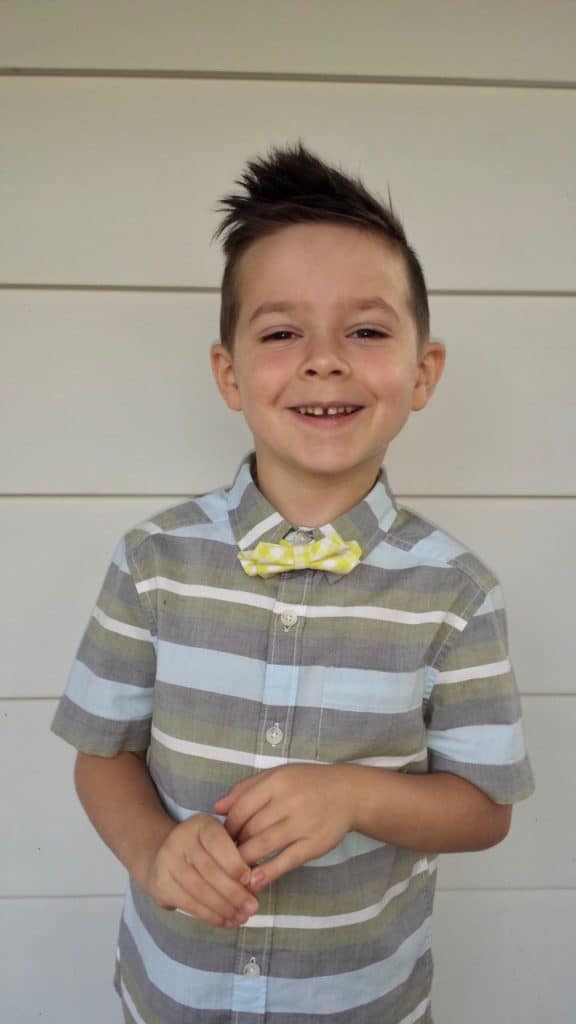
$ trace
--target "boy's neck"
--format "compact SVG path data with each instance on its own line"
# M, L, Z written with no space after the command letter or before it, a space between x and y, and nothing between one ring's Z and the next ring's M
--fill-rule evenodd
M256 461L255 482L262 493L273 506L287 521L296 526L314 528L329 523L358 504L370 492L376 481L380 467L363 466L353 475L348 472L340 478L332 474L311 474L305 477L299 472L291 472L290 467L284 467L282 472L275 471L273 475L268 474Z

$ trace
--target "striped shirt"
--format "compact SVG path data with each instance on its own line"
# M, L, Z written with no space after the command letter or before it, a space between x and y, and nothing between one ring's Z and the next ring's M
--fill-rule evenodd
M245 575L237 552L262 540L275 543L297 530L276 511L253 483L251 453L242 461L232 485L172 506L128 531L118 543L53 720L52 730L81 751L106 756L148 748L148 769L167 811L178 822L205 811L234 784L259 770L295 762L349 762L409 773L451 772L468 780L498 803L510 804L531 795L533 780L524 742L519 698L508 654L506 614L502 590L493 572L457 540L394 499L383 467L369 495L331 524L345 540L358 539L364 554L348 576L305 568L264 578ZM259 893L260 910L242 926L229 931L212 927L184 913L162 909L129 879L121 921L114 983L127 1021L148 1024L303 1024L320 1020L328 1024L431 1024L431 925L437 858L350 832L332 851L282 877Z

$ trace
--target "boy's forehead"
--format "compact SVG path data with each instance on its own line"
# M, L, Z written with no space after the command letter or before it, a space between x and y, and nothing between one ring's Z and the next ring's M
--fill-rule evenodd
M395 243L368 229L349 225L323 223L289 225L252 242L245 250L237 266L237 285L243 321L250 322L264 305L270 313L272 306L279 311L297 303L303 308L313 305L316 297L317 274L327 286L331 305L345 311L347 307L368 308L368 299L374 299L402 314L408 313L410 306L410 290L405 258ZM333 292L330 287L333 280L336 286Z

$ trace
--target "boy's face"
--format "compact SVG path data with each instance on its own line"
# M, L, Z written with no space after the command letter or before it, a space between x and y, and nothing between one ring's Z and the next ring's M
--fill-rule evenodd
M409 305L407 276L402 257L377 236L356 227L322 223L292 225L254 243L244 254L238 269L240 307L232 355L221 345L212 346L212 367L219 388L231 410L242 411L254 438L259 484L269 498L288 487L322 477L326 486L342 487L350 496L350 507L371 488L389 445L413 411L424 408L443 369L445 353L442 343L427 341L419 353L416 326ZM359 309L359 302L377 297L385 302L386 309L370 303L369 308ZM288 303L291 309L258 311L263 304ZM348 411L329 416L324 410L346 407ZM323 415L309 414L321 407Z

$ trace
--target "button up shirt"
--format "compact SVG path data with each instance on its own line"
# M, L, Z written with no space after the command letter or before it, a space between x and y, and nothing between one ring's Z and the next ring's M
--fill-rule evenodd
M468 780L498 803L510 804L531 794L534 785L524 743L519 697L508 653L504 597L496 575L460 542L394 499L383 468L369 495L331 524L345 540L357 539L363 551L360 562L347 576L315 569L286 571L265 579L246 576L238 560L238 550L296 535L299 543L322 535L286 521L255 486L252 452L242 461L232 485L175 505L128 531L119 541L79 647L51 729L83 752L106 756L148 748L148 770L169 815L178 822L205 811L235 783L266 768L294 763L354 763L404 773L449 772ZM349 832L331 852L288 873L259 893L259 911L237 930L218 929L182 912L162 909L130 879L120 925L115 984L129 1022L197 1024L349 1024L429 1024L432 965L430 942L437 857Z

